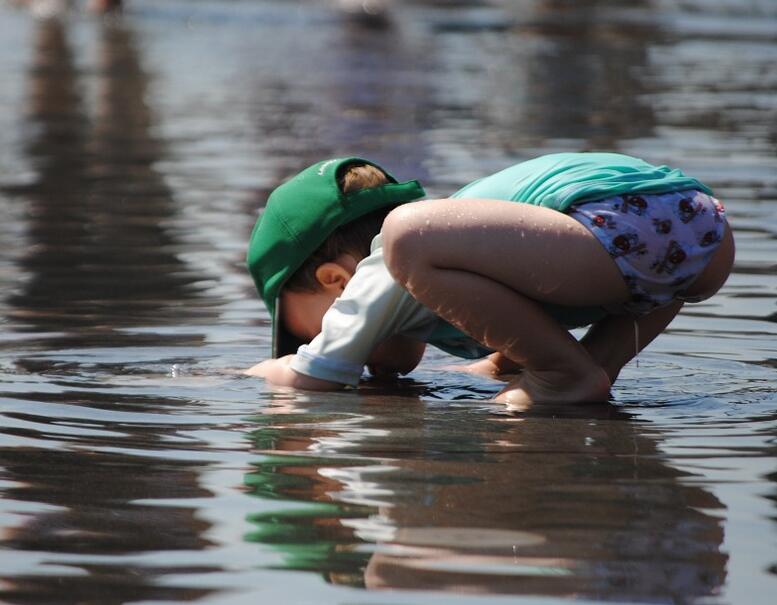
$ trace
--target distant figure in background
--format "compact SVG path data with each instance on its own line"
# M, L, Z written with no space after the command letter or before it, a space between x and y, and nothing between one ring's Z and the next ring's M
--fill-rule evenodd
M122 0L90 0L89 5L90 10L94 12L99 12L103 13L108 12L119 10L122 8Z
M389 26L389 20L387 8L387 0L336 0L336 5L339 10L352 20L369 27L383 28Z
M50 18L55 18L64 15L73 9L76 0L16 0L16 4L29 6L31 13L37 18L45 19ZM122 0L88 0L88 7L90 11L98 13L105 13L122 9Z
M37 18L42 19L54 18L65 14L71 10L73 5L73 0L17 0L15 4L28 6L32 15Z

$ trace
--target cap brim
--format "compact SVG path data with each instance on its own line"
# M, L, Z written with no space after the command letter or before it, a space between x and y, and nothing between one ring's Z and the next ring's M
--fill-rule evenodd
M272 347L272 357L276 358L295 353L300 346L306 343L291 334L283 327L282 312L280 297L275 300L275 311L273 320Z

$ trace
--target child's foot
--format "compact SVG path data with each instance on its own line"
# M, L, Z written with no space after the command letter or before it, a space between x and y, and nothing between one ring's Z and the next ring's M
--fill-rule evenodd
M486 358L464 365L446 365L439 368L442 370L456 372L463 372L491 379L507 382L514 380L520 369L517 369L508 374L504 372L488 358Z
M495 402L506 403L509 410L516 411L522 411L534 403L565 403L598 402L606 401L609 397L609 391L611 383L605 371L601 368L594 365L585 372L572 374L559 371L535 372L525 370L523 374L504 388L495 398Z

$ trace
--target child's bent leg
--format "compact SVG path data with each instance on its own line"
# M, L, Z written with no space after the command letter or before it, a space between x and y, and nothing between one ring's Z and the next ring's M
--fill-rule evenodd
M735 245L730 226L726 223L721 243L704 269L681 296L671 304L657 309L637 319L626 316L611 316L593 326L581 341L591 355L607 372L611 381L615 380L623 366L667 327L683 306L683 299L702 300L714 295L722 286L728 278L734 261ZM639 341L635 343L635 337L638 333ZM636 320L638 329L633 329Z
M437 314L486 345L499 351L526 368L521 377L502 392L497 399L518 406L535 401L577 401L606 399L610 385L607 376L579 342L544 311L537 301L571 305L616 304L628 299L628 291L617 267L599 242L577 221L555 211L522 204L485 200L437 200L403 206L391 213L384 224L384 250L390 271L413 296Z
M611 382L615 381L622 368L663 331L679 312L683 305L680 300L669 305L655 310L639 318L623 315L612 315L592 326L580 342L598 365L602 367L607 374Z
M534 402L570 402L607 400L610 384L605 372L593 360L582 345L566 330L546 313L537 302L489 278L469 272L446 269L436 269L425 273L425 287L417 290L411 287L410 292L423 303L433 308L436 313L480 342L502 353L525 368L520 377L508 385L495 399L518 408ZM439 303L441 293L445 302Z

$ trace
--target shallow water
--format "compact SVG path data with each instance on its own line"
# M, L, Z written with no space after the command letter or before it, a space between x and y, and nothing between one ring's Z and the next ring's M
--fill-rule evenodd
M61 22L39 22L6 4L0 5L0 382L0 596L8 603L462 603L602 601L660 603L773 603L777 580L777 69L777 3L767 0L564 2L392 2L387 21L365 25L321 2L130 0L124 18L104 24L78 13ZM451 359L434 352L401 385L370 383L358 394L298 394L273 390L233 372L269 355L268 319L243 267L244 247L258 208L271 188L295 170L322 157L356 152L384 163L402 178L422 178L432 195L449 193L468 180L545 151L610 148L679 166L707 181L726 205L739 244L735 273L718 297L687 309L617 382L610 406L538 407L514 418L487 401L500 385L442 369Z

